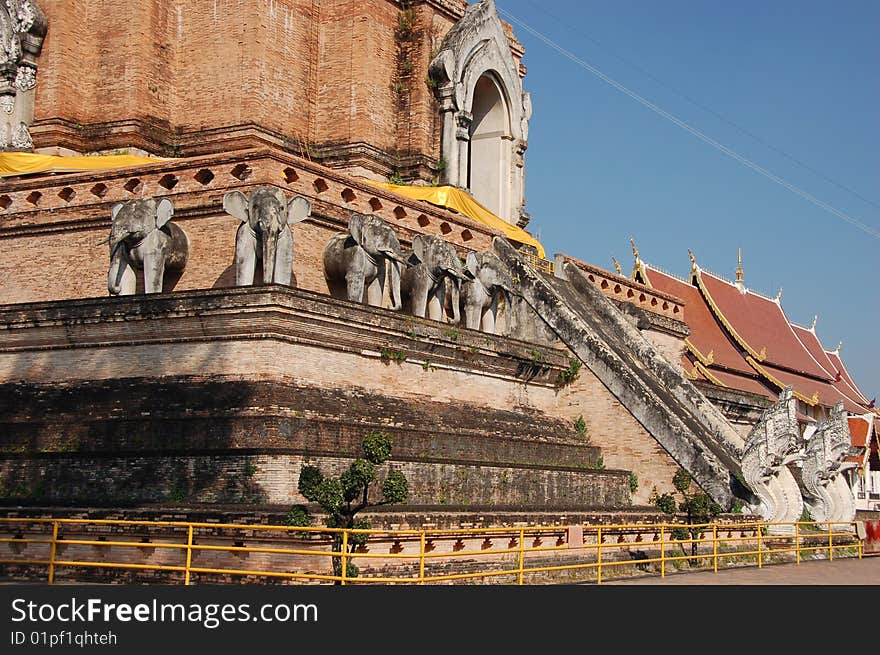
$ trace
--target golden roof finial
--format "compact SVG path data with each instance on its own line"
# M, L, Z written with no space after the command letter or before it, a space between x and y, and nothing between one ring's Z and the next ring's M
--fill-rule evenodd
M693 270L696 270L697 266L695 257L693 253L689 248L688 252L692 267Z
M638 262L640 259L640 255L636 245L633 238L630 238L630 242L635 260Z
M842 346L842 339L838 344L836 348L835 352L839 354L841 350Z
M818 315L814 315L814 318L811 325L811 330L815 330L818 318Z
M775 300L780 301L782 297L783 293L783 287L780 287Z
M622 276L622 270L621 266L614 256L611 257L611 258L617 274Z
M742 284L743 282L743 277L742 254L742 250L740 247L738 250L738 263L736 271L736 282Z

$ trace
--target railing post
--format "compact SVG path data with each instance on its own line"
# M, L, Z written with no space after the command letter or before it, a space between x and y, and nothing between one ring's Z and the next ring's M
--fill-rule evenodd
M833 561L833 530L832 525L829 521L828 525L829 549L829 561Z
M518 585L523 585L524 554L524 529L520 530L518 549Z
M50 549L50 557L48 577L48 584L52 585L54 582L54 574L56 554L58 530L58 522L53 520L53 528L52 539Z
M665 526L661 524L660 534L661 556L661 577L665 577Z
M800 538L799 529L800 523L796 521L795 526L795 542L796 558L796 562L799 566L801 560L800 552L801 554Z
M758 552L758 568L762 568L762 538L764 526L762 522L759 526L757 534Z
M192 556L193 534L193 526L189 524L188 531L185 570L185 585L189 586L191 582L191 568Z
M857 537L858 551L858 559L862 559L863 553L863 541L857 534L856 537Z
M602 581L602 528L599 526L597 536L597 584L601 585Z
M419 583L424 585L425 581L425 562L426 540L426 536L424 531L422 531L420 537L420 550L419 573Z
M713 564L714 572L717 573L718 571L718 553L717 530L717 525L713 524Z
M341 584L344 585L346 584L347 572L347 564L346 560L348 541L348 531L347 529L343 531L342 548L341 556L340 556L342 568L341 571Z

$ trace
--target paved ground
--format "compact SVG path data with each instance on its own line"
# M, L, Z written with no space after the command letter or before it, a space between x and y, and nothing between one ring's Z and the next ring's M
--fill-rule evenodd
M685 572L669 574L664 578L657 576L602 582L609 585L880 585L880 555L860 559L819 560L803 562L799 564L781 564L765 566L760 569L756 567L720 570L716 573L709 571L689 573Z

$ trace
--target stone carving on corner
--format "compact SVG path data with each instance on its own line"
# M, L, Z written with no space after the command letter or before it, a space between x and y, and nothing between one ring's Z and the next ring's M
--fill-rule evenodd
M860 454L860 449L851 446L851 435L842 400L832 408L829 418L820 422L811 436L807 439L801 477L807 508L812 519L819 522L848 522L854 519L856 511L853 495L843 474L845 470L855 467L855 463L844 461L847 456L854 456ZM832 526L836 530L845 530L848 526Z
M778 402L766 410L749 434L742 453L741 468L745 483L759 500L751 509L769 522L791 523L799 520L803 511L803 500L798 484L788 466L800 459L800 434L797 418L797 407L792 388L788 387L781 394ZM770 526L770 533L793 533L793 529L781 526Z
M160 200L151 197L116 203L111 210L112 221L110 235L104 240L110 243L110 264L108 274L108 290L111 295L134 295L137 288L137 272L143 275L144 293L162 293L166 273L181 273L185 266L189 250L189 241L185 232L178 226L170 221L174 211L173 203L167 197Z
M34 0L0 0L0 106L3 110L0 116L0 150L29 150L34 147L28 127L33 120L37 65L36 60L40 52L47 28L47 19Z

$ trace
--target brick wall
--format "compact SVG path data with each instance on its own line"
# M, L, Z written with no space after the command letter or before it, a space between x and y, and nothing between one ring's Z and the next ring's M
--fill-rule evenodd
M327 160L347 170L386 175L419 159L423 167L415 172L428 180L435 172L425 166L439 157L438 108L426 81L429 62L443 36L463 13L465 2L414 2L412 40L402 44L397 31L401 9L397 1L385 0L215 0L208 8L192 0L90 0L83 2L48 0L41 4L50 22L40 61L33 133L37 147L90 151L129 147L163 155L202 154L268 143ZM339 151L339 145L365 145L376 152Z
M399 438L401 466L411 466L419 501L474 503L480 495L516 505L544 497L546 502L619 504L628 495L628 475L611 471L632 467L642 480L636 503L643 502L652 485L666 489L675 465L646 432L585 368L572 386L559 390L553 382L567 362L564 352L467 330L450 330L442 324L278 288L193 293L159 297L78 301L6 308L0 368L5 398L17 398L3 412L7 481L32 494L41 476L18 479L26 470L74 473L63 461L73 453L85 458L81 471L98 470L90 458L118 459L119 471L142 471L144 481L168 480L164 466L208 471L203 500L229 502L242 489L210 486L242 477L234 472L251 456L268 456L263 501L287 502L298 457L356 453L356 442L367 429L388 428ZM608 473L588 470L599 454L577 438L572 422L583 413L595 446L602 446ZM408 356L400 363L383 362L377 351L387 342ZM176 491L163 482L149 499ZM190 464L172 464L184 457Z
M111 208L117 202L150 196L171 198L175 207L174 221L187 232L191 248L185 270L179 279L166 279L166 291L234 286L234 244L238 221L222 210L222 197L228 190L248 191L258 184L270 184L309 199L313 207L312 218L293 226L294 246L294 277L296 286L327 294L322 265L322 252L330 236L346 229L351 212L374 213L396 228L401 243L406 246L417 233L441 235L464 253L491 247L492 230L469 219L421 202L410 200L296 157L286 156L274 150L263 149L240 153L183 159L173 162L129 169L16 180L5 183L0 199L0 244L14 256L0 258L0 274L7 282L0 291L0 303L22 302L107 296L106 279L110 256L106 245L95 245L109 234Z

